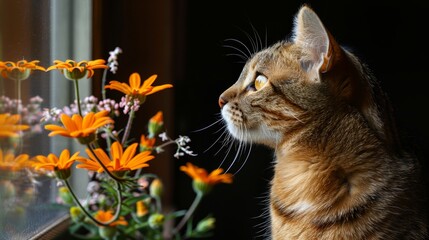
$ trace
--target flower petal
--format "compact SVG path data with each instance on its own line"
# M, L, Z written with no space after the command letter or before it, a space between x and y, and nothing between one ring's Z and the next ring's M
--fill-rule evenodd
M142 88L146 88L150 86L152 86L153 82L156 80L157 76L158 75L154 74L144 81Z
M121 158L121 163L125 166L126 166L128 162L132 159L136 151L138 144L139 143L133 143L133 144L127 147L123 154Z
M133 89L139 89L140 87L141 79L139 74L138 73L134 73L130 75L129 80L129 84L130 82L129 86Z
M172 88L174 86L170 84L165 84L163 85L153 87L153 89L148 93L145 95L150 95L152 94L168 88Z

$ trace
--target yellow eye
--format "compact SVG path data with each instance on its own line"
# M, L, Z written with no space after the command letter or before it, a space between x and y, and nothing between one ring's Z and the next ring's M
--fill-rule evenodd
M268 81L267 77L266 77L263 75L258 75L255 80L255 81L254 85L256 90L260 90Z

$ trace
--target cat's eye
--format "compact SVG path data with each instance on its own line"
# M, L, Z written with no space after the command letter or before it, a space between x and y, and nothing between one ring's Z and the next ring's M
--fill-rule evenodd
M266 76L260 74L260 75L257 76L255 80L254 85L256 90L260 90L268 81L267 77L264 77Z

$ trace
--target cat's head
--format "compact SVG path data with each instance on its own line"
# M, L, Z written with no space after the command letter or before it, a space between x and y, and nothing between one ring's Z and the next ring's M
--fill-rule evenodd
M384 97L377 83L355 56L340 47L313 10L307 6L303 6L299 11L295 19L293 39L281 41L252 55L245 65L237 82L220 95L219 99L222 115L231 134L241 141L248 141L265 144L274 148L285 135L293 136L294 131L313 118L317 118L317 114L327 108L335 108L335 104L347 104L357 109L362 115L377 135L387 143L393 145L397 143L390 115L390 106Z

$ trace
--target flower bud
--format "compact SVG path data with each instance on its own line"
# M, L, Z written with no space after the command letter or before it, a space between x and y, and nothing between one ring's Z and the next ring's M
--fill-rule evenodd
M87 73L87 70L81 71L77 68L74 68L70 73L70 71L65 69L61 69L61 70L66 78L70 80L77 80L81 79L85 77Z
M85 216L80 207L76 206L71 206L69 210L69 213L73 222L77 223L81 222L85 220Z
M59 196L60 198L65 204L72 205L74 204L72 195L71 194L68 188L63 186L64 187L60 187L58 191L59 191Z
M154 138L146 138L145 135L141 135L140 143L139 148L140 146L140 152L148 151L152 151L155 144L156 139Z
M95 133L91 133L93 134L87 135L89 136L77 138L77 140L80 144L85 145L86 145L93 142L96 138L96 134Z
M149 120L148 129L149 134L148 138L154 138L161 130L163 126L163 115L162 111L160 111Z
M141 200L136 203L136 214L138 217L142 217L148 214L149 211L146 205L143 200Z
M155 198L160 198L163 192L163 185L160 179L157 178L153 180L150 186L149 191L150 195Z
M58 169L54 170L55 174L56 177L61 180L66 180L70 177L71 173L71 172L70 168L66 168L68 169Z
M196 231L199 233L206 233L214 229L215 227L215 218L211 217L207 217L202 220L197 224Z
M199 194L205 195L209 193L212 189L212 185L209 184L202 181L197 180L193 180L193 188L196 193Z
M148 222L149 226L153 229L158 229L162 228L162 227L164 223L165 218L163 214L158 213L154 213L149 217Z
M27 79L30 75L31 71L31 69L25 69L21 71L22 70L16 69L11 69L13 70L9 72L5 71L5 73L7 76L7 78L14 80L19 81Z

